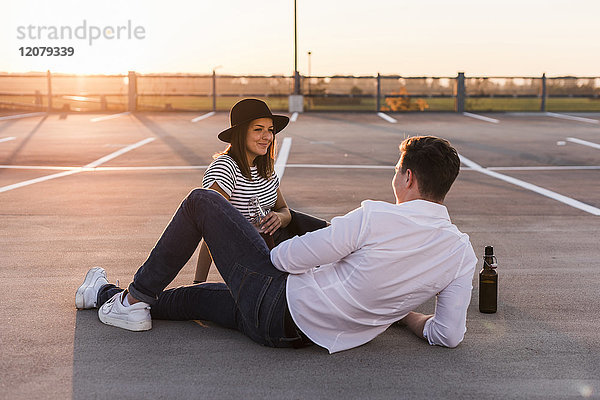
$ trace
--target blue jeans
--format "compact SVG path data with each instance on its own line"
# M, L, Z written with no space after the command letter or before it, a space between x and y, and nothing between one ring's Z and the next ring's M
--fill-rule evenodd
M285 291L288 274L278 270L272 265L268 248L256 229L222 196L213 190L195 189L183 201L143 265L137 271L128 289L132 296L151 305L151 313L153 319L188 320L198 319L213 321L225 327L237 329L256 342L273 347L299 347L310 343L293 322L288 311ZM205 283L164 290L189 260L202 238L208 243L214 263L226 283ZM98 294L98 305L102 304L116 293L122 290L112 285L105 285Z

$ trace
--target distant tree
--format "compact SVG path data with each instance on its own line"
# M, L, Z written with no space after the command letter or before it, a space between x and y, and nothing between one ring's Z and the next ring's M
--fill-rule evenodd
M386 97L385 102L386 106L382 107L382 111L412 111L416 110L423 111L429 107L428 103L424 99L420 98L416 99L416 101L412 102L407 90L406 87L401 87L398 92L393 92L389 94L394 97Z
M363 94L363 90L360 88L356 86L353 86L350 91L350 94L354 96L355 95L361 95Z

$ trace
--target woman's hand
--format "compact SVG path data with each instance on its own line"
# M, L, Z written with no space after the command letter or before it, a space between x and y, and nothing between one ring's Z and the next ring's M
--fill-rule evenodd
M271 210L261 221L261 227L264 233L272 235L274 232L282 226L282 218L280 214Z

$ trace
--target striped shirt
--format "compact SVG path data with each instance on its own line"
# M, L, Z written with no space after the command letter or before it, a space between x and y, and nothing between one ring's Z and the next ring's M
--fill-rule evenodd
M202 188L209 188L216 182L221 189L230 197L230 203L243 214L246 219L251 220L250 211L248 205L251 198L256 196L264 209L269 210L273 208L277 199L277 190L279 186L279 179L274 171L272 175L271 179L267 180L260 176L255 165L250 168L252 180L248 180L242 173L234 159L228 155L219 155L209 166L203 177L202 184Z

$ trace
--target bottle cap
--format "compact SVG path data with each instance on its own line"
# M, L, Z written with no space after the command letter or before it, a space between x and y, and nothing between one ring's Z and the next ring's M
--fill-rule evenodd
M493 246L486 246L485 249L485 256L493 256L494 254Z

